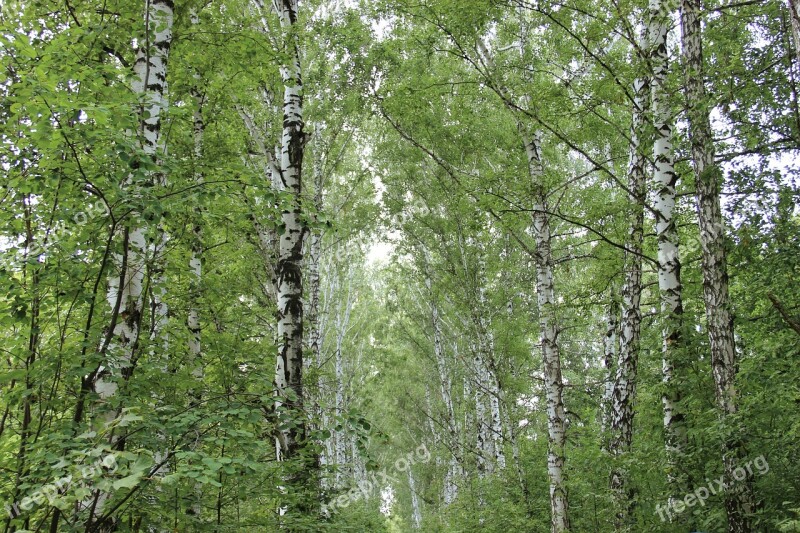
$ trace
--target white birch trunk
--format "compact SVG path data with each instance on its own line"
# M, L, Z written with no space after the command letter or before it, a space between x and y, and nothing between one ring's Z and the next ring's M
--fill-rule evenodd
M487 456L487 473L493 473L495 468L504 469L506 463L504 450L502 417L501 410L501 393L494 361L494 340L488 316L489 312L485 290L486 279L484 258L479 257L477 271L477 304L472 314L472 320L478 342L475 361L481 398L485 398L488 406L488 416L484 412L485 420L485 434L480 437ZM466 262L465 251L462 246L462 256ZM465 272L469 271L465 262ZM479 249L478 254L484 253Z
M532 219L532 230L536 244L534 259L536 270L536 286L543 365L548 423L548 473L550 489L551 517L551 533L562 533L570 530L566 477L564 472L566 433L566 417L563 399L563 382L559 347L557 341L558 330L555 309L555 293L553 275L553 260L551 248L551 235L544 178L544 170L540 154L540 139L521 128L528 161L534 201Z
M335 409L337 420L341 420L344 412L344 398L345 386L343 352L343 345L349 326L352 304L351 279L353 272L350 268L348 274L346 294L339 306L337 306L336 329L335 366ZM335 446L336 486L343 486L345 481L344 468L347 463L346 446L347 432L343 429L333 432Z
M196 381L195 387L191 392L190 402L194 405L199 405L202 400L204 369L202 357L202 345L200 316L203 246L202 210L199 205L195 205L191 222L191 253L189 264L190 279L189 284L189 307L187 318L189 363L191 375ZM205 122L203 112L205 97L199 89L200 74L196 72L193 76L195 84L191 90L194 107L193 116L193 150L195 170L195 185L202 186L204 179L202 171L197 170L202 164L204 146ZM196 520L201 520L203 485L195 480L188 512ZM191 11L191 24L196 27L199 25L199 17L196 11Z
M694 172L703 269L703 292L710 343L712 371L715 385L715 394L719 413L723 420L728 419L737 412L737 396L735 384L736 360L733 320L729 293L724 231L720 200L720 190L723 177L721 168L715 163L715 150L710 120L710 110L704 83L701 16L702 0L681 0L682 46L685 71L685 88L688 105L689 131ZM749 515L753 510L753 500L749 484L749 476L742 482L737 482L733 473L740 461L743 451L738 431L733 431L724 444L723 463L726 481L729 487L725 494L725 503L729 533L743 533L753 530Z
M193 216L191 232L191 256L189 262L190 280L189 293L190 305L187 320L187 327L189 331L189 340L188 345L192 375L199 380L203 377L200 315L199 309L200 289L202 278L202 256L203 252L201 219L202 211L199 206L195 206ZM196 85L192 89L192 96L194 101L193 124L194 158L196 167L200 165L203 157L203 147L205 128L205 123L203 112L205 98ZM195 170L195 184L199 186L203 184L204 180L203 173ZM197 14L192 12L192 24L196 26L200 22ZM194 74L195 82L199 82L199 74Z
M341 422L344 410L344 376L341 343L341 336L337 336L337 344L335 352L335 411L337 424ZM335 486L340 487L344 484L345 473L343 470L347 461L345 452L346 438L346 430L333 430L334 450L334 464L336 465Z
M611 404L614 387L615 370L616 360L618 352L619 308L617 301L612 298L608 307L606 321L606 331L603 341L603 360L602 364L605 371L604 382L604 390L601 402L601 420L602 448L607 449L608 444L606 434L610 426L611 412Z
M531 220L531 230L535 243L534 261L536 272L536 288L548 428L548 473L551 511L551 533L562 533L571 530L565 470L566 413L563 401L564 390L558 336L558 320L555 310L555 288L553 272L552 241L547 201L548 193L545 182L544 167L541 155L541 140L538 132L531 131L523 122L518 121L517 126L526 153L533 201ZM520 28L519 53L523 62L527 46L528 32L525 10L519 9ZM510 95L501 87L495 86L495 90L512 113L517 113ZM492 65L493 61L483 42L479 40L478 45L480 55ZM531 103L530 95L522 95L523 106L529 107Z
M272 227L266 227L252 214L251 219L257 234L257 246L261 256L268 280L264 287L264 291L268 298L277 305L277 281L276 266L278 258L278 242L277 231ZM242 106L237 106L237 110L245 125L251 139L257 146L261 155L267 162L263 169L273 191L278 192L282 190L278 160L278 154L273 154L271 149L267 147L267 142L262 133L256 125L253 117ZM263 101L266 107L274 107L270 93L264 91L263 96ZM277 342L277 335L275 331L275 339Z
M297 417L295 427L280 432L276 438L278 455L282 460L294 457L299 453L301 441L305 438L305 416L303 412L303 386L302 382L303 360L302 346L303 340L303 287L302 276L304 224L301 217L302 168L305 140L303 114L303 90L299 46L295 28L298 14L298 0L276 0L273 5L283 30L284 42L288 59L280 68L283 85L283 122L279 164L279 177L282 189L292 196L292 205L282 212L281 221L283 232L279 240L276 270L278 314L277 332L279 347L275 378L276 390Z
M431 281L427 278L426 283L429 293L431 305L431 319L433 330L434 352L439 379L441 397L446 410L449 438L449 445L451 452L445 477L443 491L443 500L446 506L452 503L456 500L458 493L458 482L462 475L460 449L461 445L460 438L461 431L455 412L452 396L452 383L447 366L441 329L438 307L431 289Z
M512 424L508 407L503 412L503 421L505 433L511 445L512 457L521 489L525 498L525 502L529 513L533 512L531 505L531 496L520 459L520 451L516 431L516 427Z
M320 305L321 287L320 264L322 252L322 231L318 228L313 228L310 234L308 257L309 300L308 305L308 322L309 326L308 341L310 356L306 362L306 366L315 365L318 375L316 397L313 406L323 428L328 427L327 416L319 406L325 395L327 387L321 370L323 365L322 352L322 323L320 319ZM323 210L323 189L322 152L318 137L314 153L314 208L318 214ZM335 462L332 455L328 453L332 446L331 438L324 440L320 449L320 465L324 467ZM321 480L323 487L327 487L328 479L324 476Z
M483 360L482 351L480 346L473 346L474 358L474 370L476 378L476 386L474 390L475 410L475 420L477 428L476 441L476 445L478 473L479 477L483 478L488 474L492 474L494 463L492 459L494 454L492 447L493 441L490 434L490 423L486 405L486 384L488 380L486 373L486 368Z
M90 378L92 388L98 395L102 403L108 403L117 394L119 381L128 379L132 371L132 361L138 345L144 311L143 294L148 246L145 236L146 230L142 227L126 227L123 233L123 255L115 257L117 271L109 281L107 300L117 319L112 329L109 344L105 347L106 360ZM142 144L142 151L156 161L162 148L160 136L162 113L167 107L166 86L168 56L172 42L172 29L174 16L172 0L150 0L145 11L145 42L139 47L134 65L134 78L132 90L143 99L139 117L139 138ZM110 495L103 493L97 493L87 521L87 529L93 527L100 531L111 530L116 526L113 517L103 517L104 506ZM153 309L153 323L162 323L166 307L159 306ZM106 422L115 417L115 413L107 409L102 417ZM125 184L128 188L134 187L129 177ZM96 517L103 519L103 523L93 523ZM119 436L112 436L113 443Z
M316 364L318 368L322 366L321 351L320 299L321 289L320 266L322 247L322 233L320 229L316 228L310 232L308 277L309 281L309 311L308 315L309 327L309 349L311 353L311 358ZM322 153L315 153L314 164L314 207L318 214L323 210L323 186ZM317 142L317 148L314 152L322 152Z
M628 172L628 187L633 197L629 224L624 278L622 292L622 315L620 327L619 350L612 399L611 434L608 450L618 459L631 449L640 341L641 313L640 302L642 288L642 258L646 168L646 161L641 144L646 121L649 87L649 79L643 78L634 81L634 106L632 118L630 156ZM620 531L630 526L632 494L628 486L627 473L616 463L611 472L610 487L615 498L615 527Z
M413 475L412 468L409 466L407 470L408 482L411 496L412 510L412 529L421 529L421 524L422 518L421 509L417 493L415 480Z
M482 312L479 318L479 324L484 356L483 362L485 366L485 385L487 389L491 419L491 424L490 428L492 441L493 458L495 466L499 469L504 469L506 465L504 446L503 424L501 410L501 402L502 392L500 388L494 362L494 339L485 314L486 310L484 289L482 287L479 291L479 301Z
M467 407L464 411L464 434L462 437L464 446L463 449L470 449L472 445L468 442L471 438L471 428L476 427L477 429L477 416L473 414L472 410ZM463 401L467 403L471 401L473 393L471 384L469 379L463 379ZM480 447L476 450L479 451Z
M123 257L115 257L119 272L109 280L108 301L111 308L119 310L119 319L114 327L109 353L111 362L97 374L93 389L106 401L116 393L118 386L114 381L125 374L138 342L143 314L143 293L147 247L144 228L134 227L126 230ZM167 108L166 83L168 55L172 42L173 6L171 0L151 0L145 14L147 41L138 49L135 63L132 90L142 97L143 102L140 114L139 131L143 152L156 160L159 154L162 111ZM131 186L130 181L125 184Z
M673 133L673 121L665 85L669 68L667 38L672 19L669 6L665 0L649 0L648 42L653 73L651 92L652 113L655 131L654 148L654 169L655 201L653 205L658 243L658 277L661 300L661 311L664 322L662 352L662 377L664 384L662 399L664 417L665 441L668 463L667 477L673 494L679 497L689 489L679 473L685 452L686 436L682 414L676 409L680 396L673 374L682 345L682 318L683 312L680 256L678 235L674 213L678 175L675 171L672 141Z

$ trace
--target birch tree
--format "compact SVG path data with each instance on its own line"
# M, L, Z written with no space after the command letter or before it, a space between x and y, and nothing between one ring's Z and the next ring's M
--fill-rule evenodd
M292 196L291 206L282 213L282 234L279 241L279 251L275 270L277 281L278 325L277 330L279 350L275 379L276 389L287 405L298 419L289 430L282 431L277 437L277 449L279 460L291 459L299 454L305 435L305 424L303 412L303 385L302 381L303 359L302 347L303 339L303 286L302 282L303 240L306 231L301 216L302 170L304 150L306 142L303 117L303 89L298 30L298 0L286 0L273 5L279 19L283 37L283 45L287 60L280 68L283 82L283 128L280 146L279 172L281 188Z
M566 432L566 412L563 400L563 381L561 369L561 357L557 339L559 329L555 309L556 304L554 284L551 227L548 205L549 192L546 185L545 168L542 158L542 134L518 118L517 126L527 159L531 194L531 231L535 244L532 256L535 267L535 291L537 296L540 342L543 364L548 421L548 474L550 485L551 513L551 530L555 533L570 531L566 478L564 473ZM480 73L482 69L478 61L483 61L484 75L494 69L493 60L483 41L476 43L480 60L473 60ZM516 114L517 108L501 83L490 78L486 80L508 108ZM523 104L532 105L532 100L529 95L522 95ZM523 32L520 48L525 49Z
M116 394L118 386L114 381L125 375L124 369L130 367L139 338L143 313L143 294L145 279L145 263L147 251L145 228L136 222L123 230L123 253L118 259L118 275L111 278L109 282L108 304L114 312L110 329L112 333L101 350L109 350L109 362L89 376L89 383L105 402ZM172 38L172 28L174 16L172 3L166 0L155 0L147 2L145 13L146 38L139 48L134 66L134 76L133 91L144 99L139 114L139 134L142 152L155 163L161 148L160 137L162 114L168 106L166 90L167 65ZM134 189L142 184L134 184L132 176L126 185Z
M566 413L563 400L563 383L560 352L557 340L558 331L555 313L555 295L551 246L550 220L547 215L548 210L546 190L543 183L544 171L540 153L541 147L537 138L531 134L523 140L527 155L534 199L532 219L536 251L534 257L536 268L536 289L538 308L541 348L543 359L546 401L548 418L548 473L550 484L551 514L551 529L553 533L570 531L566 477L564 472L566 436Z
M144 293L148 253L159 253L156 248L148 247L147 232L159 230L143 225L142 213L138 213L122 231L122 253L117 259L117 273L109 280L107 300L112 312L111 323L100 350L105 356L103 363L83 380L82 391L90 389L97 393L103 405L100 409L105 412L98 419L108 423L119 412L110 407L119 389L119 382L129 379L133 371L144 315ZM161 126L164 113L168 106L167 91L167 67L172 38L174 7L170 0L153 0L146 3L144 13L145 38L139 46L133 68L134 78L132 90L143 101L138 112L139 128L137 135L145 159L142 164L150 167L148 183L136 183L134 176L130 176L124 186L135 194L148 186L152 187L158 179L153 170L164 147L161 140ZM103 515L105 502L110 496L98 490L94 492L86 524L87 529L114 529L114 518ZM163 298L155 300L151 320L161 328L166 315ZM80 422L85 396L80 396L75 416L76 421ZM112 434L111 443L116 444L121 436ZM52 527L57 527L58 517L56 513ZM95 525L95 515L100 517ZM155 326L150 333L157 332Z
M642 259L646 169L646 160L643 151L646 132L647 96L649 88L649 78L643 77L634 81L634 99L631 132L630 161L628 169L628 186L633 202L628 229L627 250L625 256L625 270L622 291L622 315L620 323L619 351L612 394L611 436L609 449L619 462L630 451L633 435L634 403L636 395L641 323ZM633 495L624 466L618 463L611 472L610 487L616 498L616 515L615 528L621 531L630 527Z
M603 441L601 447L607 449L608 445L606 433L610 427L612 408L611 404L614 388L614 383L617 355L619 344L618 338L619 330L619 306L612 295L612 299L607 308L605 320L605 334L603 340L603 359L602 364L604 371L604 385L603 396L601 402L601 432Z
M671 25L671 16L667 2L654 0L649 3L648 40L652 78L651 100L655 136L653 150L654 167L653 176L655 195L653 211L655 217L658 252L658 278L661 297L661 310L664 322L662 351L663 355L663 378L665 391L662 397L666 446L669 464L668 478L676 495L682 494L688 489L681 473L681 458L686 452L686 435L683 416L677 405L681 398L675 375L676 371L682 373L686 369L680 362L684 348L682 339L683 315L681 272L677 226L675 218L676 188L678 177L674 167L673 142L674 131L666 85L669 66L667 38Z
M445 408L450 450L450 456L448 461L443 490L443 500L446 506L453 503L458 495L458 484L462 476L462 462L460 446L461 425L456 415L453 401L451 373L448 368L447 359L445 355L445 342L441 328L439 310L432 288L431 278L427 277L426 286L428 290L431 306L431 321L434 352L440 387L441 398Z
M702 251L703 281L703 293L717 406L721 419L730 425L737 411L736 368L736 353L723 220L720 201L720 191L723 178L722 170L715 159L715 148L710 119L710 103L705 87L705 75L701 18L702 2L695 0L682 0L681 5L681 30L685 80L684 89L688 107L689 130L692 162L695 176L696 201ZM743 454L741 439L734 428L727 428L723 446L723 463L726 481L725 506L728 518L728 531L738 533L752 530L750 515L753 511L749 480L744 483L737 483L734 473Z

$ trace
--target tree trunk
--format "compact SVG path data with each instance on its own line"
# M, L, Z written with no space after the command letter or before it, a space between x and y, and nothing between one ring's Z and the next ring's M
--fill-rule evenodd
M203 244L202 210L199 203L196 199L190 219L191 231L190 237L189 286L189 308L187 316L189 367L192 376L196 382L190 393L190 405L196 406L202 403L204 370L202 351L202 333L200 319L200 308L202 273ZM199 88L200 74L196 71L193 76L195 83L191 90L194 105L193 118L193 129L195 177L195 184L201 187L204 181L203 172L197 169L202 165L204 146L205 122L203 112L206 97ZM203 485L195 480L187 511L196 521L201 521ZM199 26L199 17L196 11L191 12L191 22L194 27Z
M411 466L407 467L407 474L412 506L412 529L421 529L421 525L422 517L419 499L417 492L415 480L413 474Z
M339 273L335 271L336 280L335 285L337 290L332 292L338 300L335 319L336 323L336 341L334 358L335 368L335 411L338 423L344 415L345 409L345 382L343 352L345 338L350 327L350 319L353 303L353 296L351 288L353 274L352 263L347 270L346 288L339 281ZM345 485L345 468L347 464L347 433L345 429L333 430L334 448L334 459L336 467L336 487L341 487ZM338 265L334 264L332 269L336 269Z
M191 222L191 255L189 263L189 270L191 274L189 285L189 310L187 318L187 327L189 331L189 340L188 345L192 375L198 379L202 379L203 373L199 301L201 294L203 244L202 239L202 211L199 205L195 205ZM191 91L194 102L193 122L194 152L194 163L196 168L201 165L203 154L203 147L205 128L205 122L203 114L205 98L196 84ZM203 173L195 169L195 185L202 185L204 181ZM197 14L192 12L192 24L196 26L200 23ZM199 74L194 74L195 83L199 83Z
M298 13L298 0L283 0L274 4L284 35L284 42L288 60L280 69L284 89L283 106L283 123L279 165L279 175L282 189L292 196L291 206L282 212L281 221L283 232L280 238L276 272L277 282L278 324L277 329L279 348L275 380L276 389L296 419L291 428L281 431L276 439L280 459L289 459L298 455L301 444L305 437L305 416L303 410L303 386L302 382L303 360L302 346L303 340L303 290L302 275L304 224L301 217L301 200L302 186L301 177L305 140L303 116L303 90L299 49L295 29Z
M109 403L118 390L118 381L129 379L133 369L132 364L139 340L143 315L143 293L148 245L145 236L145 228L136 225L124 228L122 257L115 257L118 268L117 272L109 281L108 302L113 312L111 330L100 351L106 355L106 361L88 377L88 384L98 395L103 403ZM174 8L171 0L153 0L148 2L145 12L146 36L145 42L139 47L133 69L135 76L132 86L134 93L141 96L143 102L139 112L139 135L144 153L155 160L163 150L160 133L163 114L167 107L166 87L167 65L172 39ZM99 530L114 527L112 518L107 517L104 524L93 524L95 515L102 515L103 505L110 495L97 492L87 522L87 529L94 527ZM162 297L161 303L153 308L152 323L162 325L167 310ZM108 409L103 417L107 421L116 415ZM124 186L131 188L135 186L129 180ZM112 436L112 443L116 442L120 436Z
M733 320L729 292L723 222L720 201L722 170L715 162L715 150L710 121L710 110L704 84L701 14L701 0L681 0L682 45L685 73L685 90L687 101L692 162L694 167L697 208L702 251L703 291L711 353L712 370L715 386L715 395L720 417L725 421L737 412L737 403L735 383L736 357ZM733 428L724 438L723 459L726 485L725 506L728 518L728 532L743 533L753 530L749 516L753 509L749 475L741 484L735 481L734 472L744 452L738 430Z
M683 346L682 331L683 307L678 233L674 213L678 177L675 171L672 141L673 133L673 121L665 85L669 68L667 44L668 31L671 23L670 8L664 0L651 0L649 5L648 40L652 70L651 100L654 128L654 159L655 165L653 179L656 194L653 208L658 246L658 277L663 322L662 375L664 386L662 401L664 416L665 441L668 464L667 477L672 495L680 497L689 489L686 475L682 473L687 442L683 414L676 409L681 396L673 377L676 367L683 374L683 365L679 364Z
M611 436L608 449L615 459L611 475L610 486L615 499L615 529L619 531L629 530L632 519L632 493L627 474L620 460L630 451L632 443L634 411L640 343L641 314L640 303L642 288L642 255L646 170L646 160L642 145L645 129L649 87L649 78L635 79L631 134L630 158L628 172L628 187L633 197L630 217L622 294L622 315L620 329L619 351L612 397Z
M315 227L310 230L308 256L308 271L309 289L308 312L308 344L310 355L305 361L306 367L315 365L318 375L314 405L314 412L322 428L327 427L327 415L320 406L325 394L326 388L325 377L322 372L322 367L324 363L322 355L322 343L323 337L321 315L321 287L320 264L322 253L322 231L319 227ZM313 160L314 194L313 200L315 213L321 213L323 209L323 156L324 150L318 135L314 140ZM324 467L335 462L332 452L332 444L330 438L320 443L320 465ZM324 476L320 481L324 489L328 481Z
M494 464L493 459L494 452L492 448L493 441L490 434L490 423L486 405L486 385L488 381L487 372L482 352L483 347L479 345L473 345L474 363L474 369L476 380L474 392L476 409L475 419L477 427L476 444L478 475L482 478L492 473Z
M494 338L488 318L489 311L485 291L486 278L484 261L482 256L479 260L478 273L479 280L477 313L473 317L477 331L483 367L482 375L484 379L482 383L488 399L490 417L489 430L491 441L492 458L493 462L491 470L495 467L502 470L506 465L503 435L503 425L501 411L501 398L502 394L499 385L494 353Z
M455 412L452 396L452 383L447 366L441 329L438 307L432 291L430 279L425 279L431 303L431 319L433 332L434 352L440 384L440 391L443 403L445 407L447 418L449 445L451 452L443 489L443 500L446 506L453 503L458 496L458 480L462 477L460 447L460 428Z
M547 201L548 191L544 181L544 168L541 156L541 144L538 132L531 132L523 122L518 120L517 125L527 157L533 202L531 228L536 246L533 256L536 272L536 287L548 424L548 474L550 489L551 517L551 533L562 533L570 530L566 477L564 472L566 433L566 415L563 400L563 383L560 354L558 343L558 320L555 310L555 295L553 271L554 265L551 247L552 242ZM488 84L512 113L517 114L518 109L504 87L487 77ZM523 61L527 42L527 24L524 19L524 11L520 9L520 30L519 51ZM494 67L493 58L480 38L477 43L478 55L491 71ZM526 108L531 105L530 95L523 95L522 100Z
M536 269L536 286L548 422L548 474L550 486L551 518L551 533L562 533L570 530L566 477L564 473L566 433L566 416L563 401L563 383L559 347L557 341L558 332L555 304L550 224L548 212L546 190L543 182L544 172L540 154L541 147L538 137L524 134L523 139L525 146L533 189L534 201L532 219L532 228L536 246L534 257Z
M605 324L606 330L603 341L603 368L605 369L603 397L601 403L601 437L602 441L601 446L604 450L608 450L608 438L606 434L610 426L612 407L611 403L614 388L615 370L616 360L618 355L619 313L619 305L612 294L612 299L608 307L606 320Z

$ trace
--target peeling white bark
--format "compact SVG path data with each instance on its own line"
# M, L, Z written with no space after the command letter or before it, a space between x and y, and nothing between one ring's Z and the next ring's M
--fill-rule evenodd
M632 197L622 293L622 315L620 327L619 348L612 398L611 433L608 450L617 459L629 451L632 443L634 411L640 342L641 312L640 303L642 288L642 259L646 169L646 161L641 144L647 118L649 79L641 78L634 81L634 104L632 116L631 141L628 174L628 187ZM611 473L610 486L615 498L615 525L618 530L628 527L631 519L631 507L627 473L616 464Z
M521 127L529 168L533 191L532 231L536 245L534 260L536 271L536 286L546 402L548 422L548 473L550 485L551 519L551 532L556 533L570 531L566 477L564 473L566 432L566 417L563 399L563 382L559 347L557 340L558 332L555 308L556 302L553 275L553 260L551 248L551 234L547 203L547 195L544 183L544 169L541 157L540 139L535 135L528 133Z
M106 359L93 375L90 385L100 398L102 404L107 405L118 392L120 381L128 379L132 371L132 361L139 342L144 311L143 292L149 247L146 238L146 229L142 227L129 227L124 230L123 254L114 257L115 272L109 280L107 298L110 307L117 314L105 352ZM163 112L167 107L166 84L168 58L171 45L174 8L171 0L150 0L144 13L146 38L137 51L132 86L133 92L141 97L142 106L139 112L139 136L144 154L156 160L163 151L160 134ZM88 518L87 529L91 526L101 531L112 530L115 526L113 517L102 524L92 524L96 517L102 516L104 507L110 495L105 493L96 493L94 509ZM155 293L162 299L151 308L151 335L157 326L162 327L168 313L159 287ZM99 421L107 422L115 418L116 411L102 407ZM128 188L138 187L130 176L123 185ZM118 439L119 435L112 435L112 443ZM155 278L159 278L159 272L152 272ZM151 257L156 249L150 248Z
M612 397L614 388L614 383L616 360L618 352L619 310L618 303L613 298L608 307L606 322L606 331L603 341L603 368L605 369L604 384L604 391L601 403L601 430L603 443L602 447L607 450L607 441L605 434L608 430L610 426Z
M280 68L283 85L283 122L278 173L281 189L291 194L292 199L291 206L283 211L281 218L283 233L279 238L276 276L278 315L277 333L279 348L275 377L276 390L298 418L296 426L281 432L276 439L276 447L280 460L296 456L305 434L302 375L303 367L303 287L302 276L304 225L301 217L302 169L305 141L303 114L303 90L300 57L295 26L297 22L298 0L275 0L272 5L280 21L288 59Z
M698 218L702 251L703 293L710 344L716 401L720 416L725 420L737 412L737 394L735 385L736 357L733 320L729 293L724 228L720 200L720 191L723 178L722 170L715 162L715 149L710 120L710 111L704 81L701 14L703 0L681 0L682 45L685 73L685 89L688 105L689 132L691 144L692 163L694 168ZM730 488L724 494L729 533L744 533L753 530L749 515L753 510L753 499L748 482L736 482L734 474L743 452L740 438L735 431L724 444L723 460L726 482Z

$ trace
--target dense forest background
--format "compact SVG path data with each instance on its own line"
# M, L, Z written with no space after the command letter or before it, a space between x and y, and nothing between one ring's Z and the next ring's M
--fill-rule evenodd
M27 531L500 531L800 532L800 188L800 1L791 0L467 0L2 0L0 16L0 531Z

